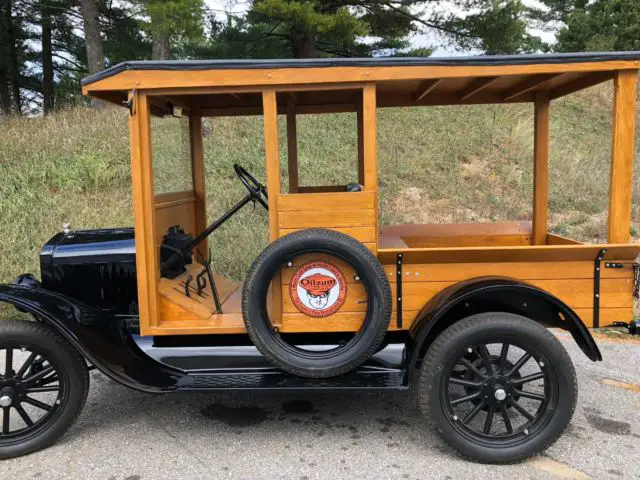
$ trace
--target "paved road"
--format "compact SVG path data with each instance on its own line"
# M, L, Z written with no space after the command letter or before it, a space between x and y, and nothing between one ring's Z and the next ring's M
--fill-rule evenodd
M598 364L591 364L564 333L559 333L577 367L580 389L579 405L571 427L557 443L543 455L518 465L490 466L471 463L460 458L432 432L425 428L403 394L230 395L180 394L160 396L141 394L118 385L94 371L88 403L78 422L57 445L39 453L0 463L0 478L139 480L148 479L287 479L300 480L323 479L503 479L521 478L541 480L562 478L585 479L640 479L639 456L640 436L640 342L599 341L606 361Z

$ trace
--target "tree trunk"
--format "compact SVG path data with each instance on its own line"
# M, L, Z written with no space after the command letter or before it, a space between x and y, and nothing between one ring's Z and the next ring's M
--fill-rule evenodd
M292 44L293 54L295 58L316 58L318 55L315 40L312 34L306 31L293 31L291 36L292 40Z
M43 81L42 85L43 101L43 109L45 116L54 110L54 72L52 52L51 23L51 12L47 6L41 5L41 19L42 37L41 41L42 47L42 59Z
M152 59L157 60L168 60L170 57L170 39L168 33L158 33L153 35L152 54Z
M16 114L21 115L20 73L17 48L13 25L11 0L4 0L5 6L4 12L5 16L5 24L7 28L7 33L9 56L9 68L14 108Z
M81 7L83 18L88 68L91 75L104 70L104 59L103 46L98 18L98 8L96 0L79 0Z
M9 42L5 11L7 2L3 1L0 4L0 113L7 114L11 114L11 100L9 82L9 59L8 46Z

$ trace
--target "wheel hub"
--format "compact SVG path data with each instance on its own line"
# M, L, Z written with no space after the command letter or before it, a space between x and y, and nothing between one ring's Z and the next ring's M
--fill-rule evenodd
M494 397L497 401L501 402L505 400L507 396L506 391L502 388L496 388L494 392Z
M11 406L13 399L14 393L15 393L11 387L6 387L0 391L0 407L6 408L7 407Z

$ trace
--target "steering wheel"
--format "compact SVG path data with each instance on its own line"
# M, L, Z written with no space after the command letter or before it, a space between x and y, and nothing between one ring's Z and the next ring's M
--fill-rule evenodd
M255 179L248 171L238 164L234 164L233 168L238 178L248 191L252 198L262 205L265 209L269 209L267 201L268 199L267 191L266 187Z

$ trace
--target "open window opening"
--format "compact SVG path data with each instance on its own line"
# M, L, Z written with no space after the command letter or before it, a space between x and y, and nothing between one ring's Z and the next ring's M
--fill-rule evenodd
M218 314L238 314L231 319L230 328L241 329L241 285L250 264L266 245L268 236L268 221L263 209L267 205L262 183L265 173L264 146L260 116L246 117L239 115L220 117L218 109L210 108L206 104L224 105L226 98L222 95L210 95L197 101L193 96L171 97L171 104L151 121L151 140L154 187L155 241L159 254L159 281L160 321L182 319L205 319ZM240 94L228 95L232 101L253 102L261 97L251 92L243 98ZM183 108L174 108L177 102Z
M552 234L584 243L607 243L608 227L608 214L609 182L611 167L611 133L613 98L614 91L612 81L567 96L554 102L550 114L549 202L549 229Z
M380 109L378 113L379 125L379 195L381 234L383 243L390 246L410 248L529 245L532 240L534 121L530 104L470 105Z
M292 193L308 193L361 191L364 183L363 173L362 110L362 96L361 89L279 92L277 96L278 110L281 114L279 133L282 157L287 159L285 171L288 179L281 191Z

